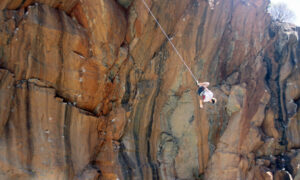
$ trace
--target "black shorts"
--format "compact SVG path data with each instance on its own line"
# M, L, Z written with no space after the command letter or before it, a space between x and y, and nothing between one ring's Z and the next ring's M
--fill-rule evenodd
M200 86L197 92L199 96L200 96L200 95L204 90L205 88L202 86Z

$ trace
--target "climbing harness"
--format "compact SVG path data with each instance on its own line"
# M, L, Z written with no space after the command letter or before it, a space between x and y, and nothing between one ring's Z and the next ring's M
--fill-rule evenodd
M197 79L191 70L187 65L180 53L178 51L174 44L173 44L171 40L166 33L163 28L158 21L150 9L145 1L146 0L142 0L144 4L147 9L158 25L162 32L170 43L174 50L177 54L182 62L186 67L195 81L196 81L197 85L199 84L198 80Z

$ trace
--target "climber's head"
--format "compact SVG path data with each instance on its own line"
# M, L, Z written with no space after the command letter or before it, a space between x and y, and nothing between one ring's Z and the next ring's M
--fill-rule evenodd
M217 99L216 98L212 98L211 101L212 105L213 104L217 103Z

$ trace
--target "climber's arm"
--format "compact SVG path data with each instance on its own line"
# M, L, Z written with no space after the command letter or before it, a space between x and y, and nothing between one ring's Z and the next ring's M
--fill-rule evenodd
M206 88L208 87L210 83L208 82L201 82L203 83L198 83L198 86L202 86Z

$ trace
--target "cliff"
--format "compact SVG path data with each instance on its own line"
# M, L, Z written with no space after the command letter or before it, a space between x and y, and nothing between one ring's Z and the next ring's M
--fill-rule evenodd
M205 102L204 109L199 108L196 84L147 10L141 0L22 0L1 0L0 8L0 179L186 179L287 179L291 178L300 179L300 79L299 61L300 53L299 28L289 24L272 22L266 11L269 0L145 0L199 81L209 81L211 89L218 100L216 106Z

